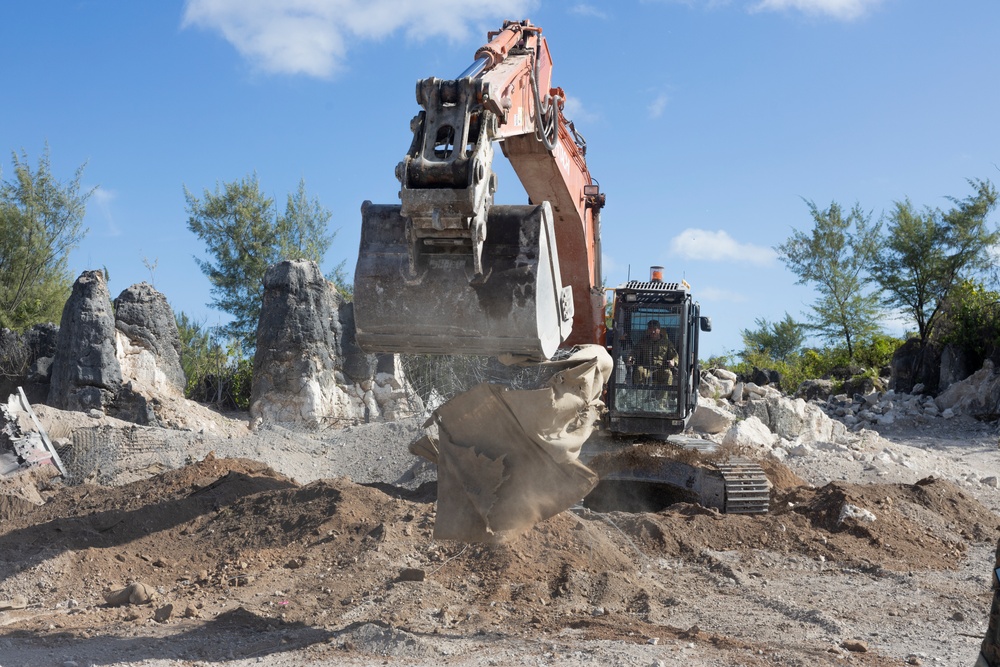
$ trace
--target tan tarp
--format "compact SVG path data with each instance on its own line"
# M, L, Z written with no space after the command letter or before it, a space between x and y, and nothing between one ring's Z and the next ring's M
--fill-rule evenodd
M435 538L476 542L498 542L518 534L580 501L597 484L598 476L577 459L604 406L601 400L602 389L612 370L611 358L602 346L592 345L579 347L568 359L544 364L556 372L542 389L512 390L500 385L481 384L455 397L434 411L425 426L437 429L411 445L411 451L438 464L438 501Z

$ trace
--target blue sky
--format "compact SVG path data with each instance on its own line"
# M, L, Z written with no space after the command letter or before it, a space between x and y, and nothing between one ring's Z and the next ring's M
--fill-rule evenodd
M345 259L350 274L356 261L362 200L396 204L398 187L392 171L409 146L415 82L426 77L454 78L472 62L473 53L505 19L529 19L544 29L554 60L553 80L569 97L567 113L587 140L589 167L608 197L603 216L604 266L609 285L647 274L649 265L664 265L667 278L685 278L715 326L702 342L702 357L740 349L740 329L753 328L755 319L801 318L816 296L777 261L773 247L812 223L804 198L822 207L859 204L876 218L907 196L916 206L949 207L946 197L969 195L968 177L1000 181L1000 47L1000 4L994 0L619 0L613 3L542 0L303 0L75 1L38 0L0 4L0 57L4 86L0 110L0 164L9 178L12 151L26 151L33 164L48 143L54 173L65 181L86 161L84 184L97 189L87 208L88 235L71 257L72 272L107 267L113 297L133 283L148 281L166 295L173 308L211 326L229 318L210 308L210 285L193 258L205 256L204 245L188 230L183 188L199 193L255 172L280 209L299 181L333 214L330 225L338 234L324 271ZM524 203L524 192L498 150L499 203Z

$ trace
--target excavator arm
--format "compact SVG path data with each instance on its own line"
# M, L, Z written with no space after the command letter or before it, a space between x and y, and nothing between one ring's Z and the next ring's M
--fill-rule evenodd
M355 276L355 316L358 343L369 352L457 354L513 354L536 359L550 358L559 346L601 342L603 330L604 297L600 285L599 212L605 201L587 167L584 142L563 115L564 91L551 86L552 59L540 28L525 22L507 22L476 52L474 64L454 80L424 79L417 83L417 101L422 109L411 123L414 141L395 173L401 184L399 205L362 204L362 241ZM492 204L498 181L492 167L497 142L528 194L528 206L501 206Z

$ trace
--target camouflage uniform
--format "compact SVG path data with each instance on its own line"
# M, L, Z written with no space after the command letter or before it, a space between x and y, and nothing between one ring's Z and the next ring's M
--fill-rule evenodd
M637 384L672 384L673 376L672 370L666 366L669 361L678 361L678 353L666 336L661 336L660 340L653 340L647 333L634 348L632 354L636 366L633 375L633 381Z

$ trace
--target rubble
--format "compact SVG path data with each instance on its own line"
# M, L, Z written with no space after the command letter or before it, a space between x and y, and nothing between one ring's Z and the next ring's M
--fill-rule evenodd
M5 611L23 609L29 605L26 597L22 596L16 596L10 599L0 599L0 611Z
M67 472L53 444L27 399L22 389L18 387L18 393L10 395L6 404L0 405L0 496L12 496L40 506L43 502L39 488L55 477L65 477Z
M833 382L826 380L807 380L793 398L770 386L762 387L749 383L741 387L730 383L730 372L716 369L703 372L701 396L713 398L705 405L717 413L727 411L737 419L755 417L782 441L791 441L795 444L823 442L844 443L851 439L845 429L856 434L862 430L892 425L903 418L922 424L937 418L951 419L958 415L965 415L980 420L993 421L1000 417L1000 373L988 359L982 369L963 380L951 383L949 388L936 397L924 394L924 385L914 385L912 394L891 390L833 394ZM707 433L718 433L714 426L724 418L714 416L708 429L695 421L692 428Z
M108 591L103 594L104 599L108 606L139 605L149 604L156 599L156 592L153 587L140 582L134 582L121 589L113 591Z

